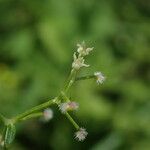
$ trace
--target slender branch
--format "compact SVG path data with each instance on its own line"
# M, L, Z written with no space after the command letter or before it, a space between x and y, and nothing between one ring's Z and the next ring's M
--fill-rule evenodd
M85 80L95 78L95 75L90 75L88 76L77 77L75 80L76 81Z
M70 102L70 100L63 91L62 93L61 91L61 95L63 99L64 100L68 102Z
M33 118L35 118L43 116L43 113L41 112L37 112L39 113L34 113L24 117L25 118L23 118L18 121L23 121Z
M76 129L77 130L79 130L80 127L79 126L70 115L67 111L65 114L66 116Z
M23 119L25 117L33 113L41 110L48 107L53 104L57 104L56 103L57 98L55 98L53 99L48 101L44 103L34 107L29 110L25 111L24 113L20 114L17 116L13 118L14 122L18 122L18 121Z
M65 114L64 114L73 125L76 129L77 131L80 127L79 126L75 121L70 115L67 111ZM66 96L67 95L63 92L61 92L61 94L59 98L60 102L62 99L68 102L71 100Z
M67 93L70 88L73 84L75 80L77 74L77 70L73 69L72 69L68 79L65 86L63 91L65 92L63 93Z

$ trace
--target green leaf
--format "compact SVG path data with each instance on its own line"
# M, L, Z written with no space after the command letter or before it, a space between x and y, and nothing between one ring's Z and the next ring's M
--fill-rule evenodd
M12 124L8 124L6 128L5 134L4 141L6 147L13 142L13 141L15 137L16 129L14 125Z

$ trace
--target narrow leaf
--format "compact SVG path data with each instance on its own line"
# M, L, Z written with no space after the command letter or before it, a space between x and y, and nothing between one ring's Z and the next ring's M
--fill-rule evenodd
M4 141L6 147L13 142L13 141L15 137L16 129L14 125L12 124L8 124L10 125L7 125L5 134Z

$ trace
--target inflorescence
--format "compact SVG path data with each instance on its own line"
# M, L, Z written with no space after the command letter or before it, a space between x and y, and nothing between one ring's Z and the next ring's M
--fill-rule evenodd
M76 111L79 109L79 105L77 102L73 101L70 100L67 95L69 90L75 81L83 80L92 78L96 80L97 84L102 84L105 80L106 79L104 75L100 72L96 72L89 76L77 77L78 70L79 70L83 67L88 67L91 65L85 64L85 56L89 55L93 50L93 46L92 48L87 48L84 41L80 44L77 44L77 50L73 55L72 69L71 70L70 75L64 87L58 96L53 99L46 102L42 104L32 108L21 114L11 119L8 119L0 115L0 121L2 121L3 122L6 129L6 132L2 135L4 136L0 136L0 145L6 147L8 147L11 142L13 141L15 134L15 125L17 122L24 121L31 118L40 117L43 121L47 122L53 118L53 112L51 108L48 108L53 104L57 105L61 113L66 116L76 129L75 135L75 139L79 141L83 141L87 138L88 133L85 128L80 127L74 120L69 113L71 111Z

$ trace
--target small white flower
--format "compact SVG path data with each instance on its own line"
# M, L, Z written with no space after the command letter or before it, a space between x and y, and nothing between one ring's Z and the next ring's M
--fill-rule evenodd
M82 44L77 44L78 47L77 52L80 54L78 55L84 56L88 55L93 49L93 47L91 48L86 48L85 46L85 42L80 43Z
M102 84L105 80L106 79L104 75L100 72L95 72L94 74L97 80L98 85L99 84Z
M86 48L86 55L87 55L95 48L93 47L91 48Z
M82 53L80 52L84 51L84 47L83 44L77 44L78 49L77 50L78 53Z
M60 109L62 113L67 113L65 112L70 111L77 110L79 108L79 104L75 102L71 101L70 102L62 103L59 105L59 109Z
M76 132L75 133L75 139L77 139L79 141L84 141L88 134L89 133L85 130L87 129L81 128Z
M46 122L52 119L53 117L53 113L52 109L48 108L44 110L43 113L43 118L45 122L46 120Z
M76 69L77 70L81 68L82 67L89 67L89 65L85 64L84 61L85 61L83 57L78 57L78 59L75 52L74 54L73 57L74 55L74 60L72 64L72 68Z

